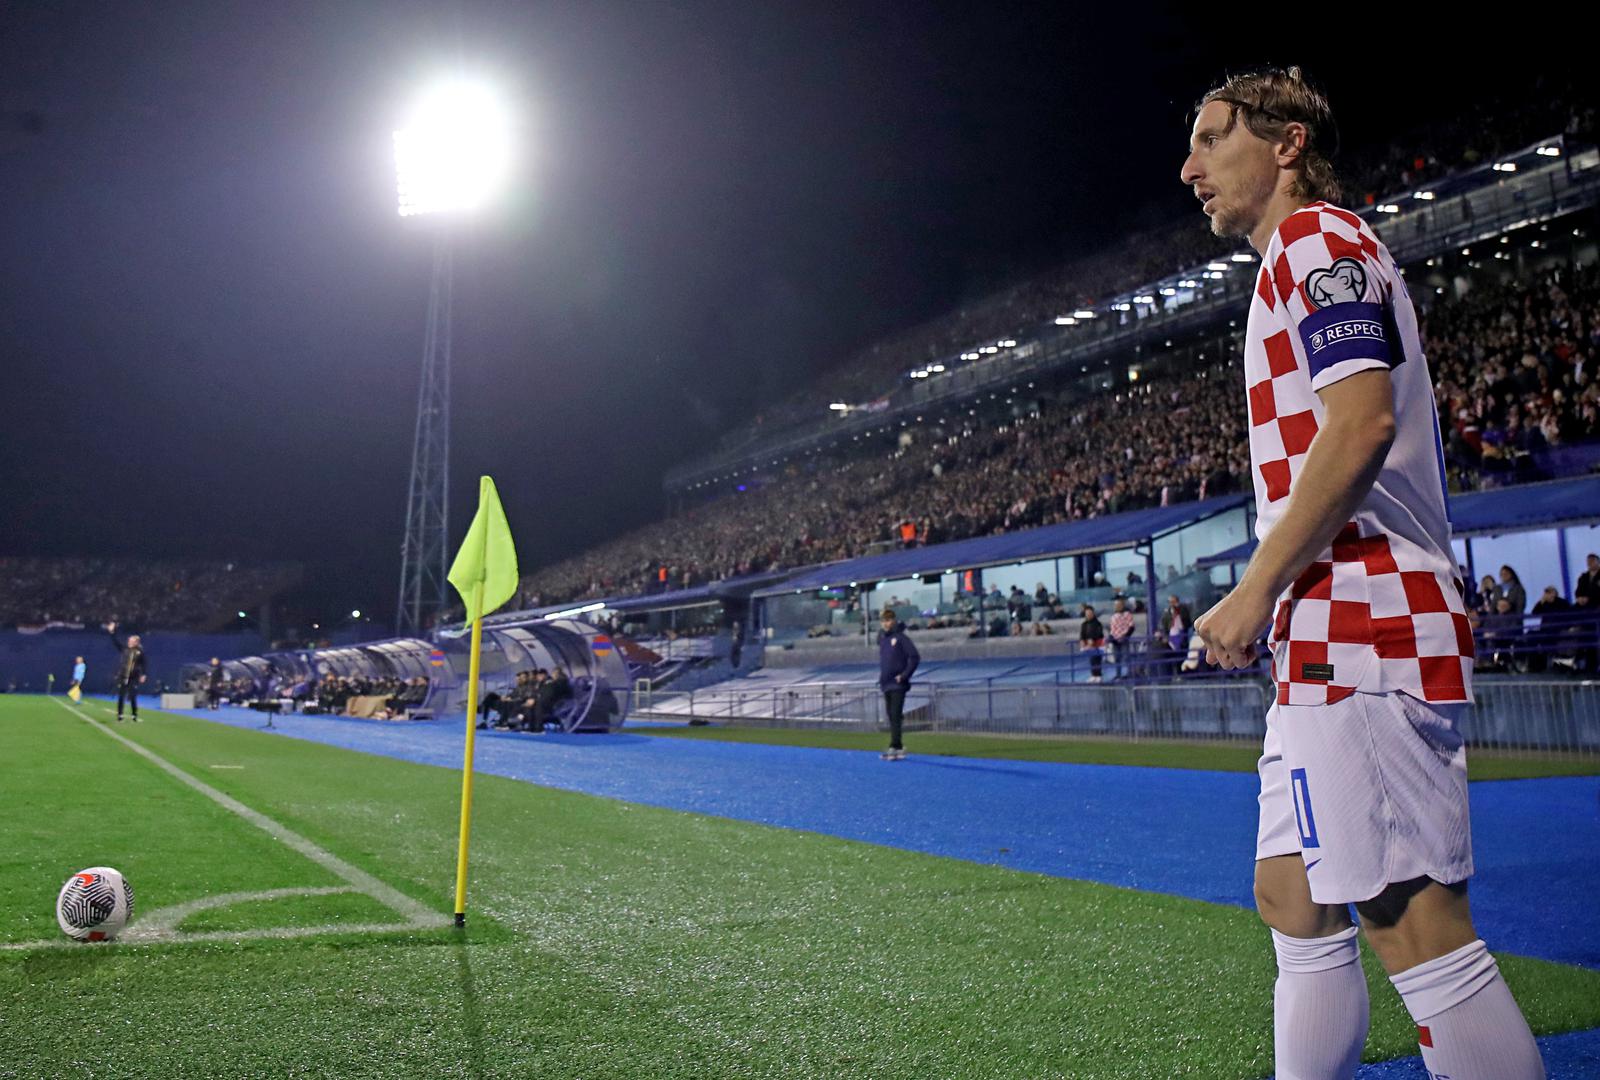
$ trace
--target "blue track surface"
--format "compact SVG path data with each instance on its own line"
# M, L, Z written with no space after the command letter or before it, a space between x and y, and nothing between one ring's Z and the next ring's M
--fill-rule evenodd
M1187 770L913 756L901 764L884 763L871 753L616 734L607 736L527 736L480 732L475 760L478 771L573 791L796 829L1036 872L1251 908L1256 783L1254 775ZM1582 777L1472 784L1475 847L1474 912L1480 932L1495 949L1600 969L1600 779ZM275 721L284 735L417 762L460 768L462 739L459 721L404 724L292 716ZM1600 1077L1600 1030L1541 1040L1553 1077ZM1426 1076L1416 1058L1365 1067L1362 1080ZM260 727L261 715L230 709L190 714L238 726Z

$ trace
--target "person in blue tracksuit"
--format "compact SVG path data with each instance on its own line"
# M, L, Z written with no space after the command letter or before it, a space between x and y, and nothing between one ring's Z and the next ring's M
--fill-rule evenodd
M881 615L881 630L878 640L880 655L880 688L883 693L890 729L890 748L881 755L886 760L902 760L906 757L902 742L902 729L904 705L912 677L920 662L920 656L903 623L898 622L894 609L885 607Z

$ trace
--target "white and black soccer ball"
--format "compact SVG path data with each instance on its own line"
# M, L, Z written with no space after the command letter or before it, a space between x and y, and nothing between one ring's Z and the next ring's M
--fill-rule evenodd
M81 941L105 941L114 939L131 918L134 906L133 891L119 871L109 867L91 867L72 875L61 888L56 905L57 920L63 932L73 939Z

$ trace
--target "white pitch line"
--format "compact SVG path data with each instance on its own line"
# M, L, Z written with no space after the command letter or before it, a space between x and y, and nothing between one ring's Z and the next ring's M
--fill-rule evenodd
M346 882L402 915L416 928L448 925L450 920L370 874L354 866L277 822L196 778L149 749L125 737L80 710L57 699L52 699L92 727L148 760L172 776L328 870ZM205 935L193 935L192 939L203 940Z
M109 942L95 943L81 942L66 938L0 944L0 951L26 951L80 948L92 945L98 947L117 944L143 945L222 941L229 942L248 940L283 940L340 934L362 935L389 934L429 929L448 924L448 919L434 923L422 924L417 922L328 924L300 927L263 928L231 931L226 930L184 933L178 932L156 938L134 938L130 931Z
M256 891L245 891L205 896L186 902L157 909L142 916L138 923L119 936L121 940L136 942L146 940L167 939L176 935L182 922L203 911L251 902L263 902L291 898L332 895L363 895L350 886L324 886L320 887L293 887Z

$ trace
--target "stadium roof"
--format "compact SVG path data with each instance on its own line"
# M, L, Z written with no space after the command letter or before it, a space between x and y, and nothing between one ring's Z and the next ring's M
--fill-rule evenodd
M1600 522L1600 474L1469 493L1450 497L1450 507L1455 536L1466 536L1524 531L1539 528Z
M759 587L792 575L795 570L781 570L742 575L692 587L652 593L625 595L571 602L534 608L498 612L485 619L485 626L490 628L525 623L532 619L540 619L559 613L577 613L578 609L628 611L664 611L697 606L727 599L748 599Z
M1465 537L1511 533L1538 529L1600 522L1600 474L1454 495L1449 500L1454 536ZM1258 543L1252 538L1242 543L1198 560L1196 565L1201 568L1247 562Z
M799 572L788 579L756 590L757 597L863 582L874 582L1045 558L1109 551L1148 541L1246 504L1250 496L1236 494L1190 503L1142 510L923 547L900 550L846 560Z

